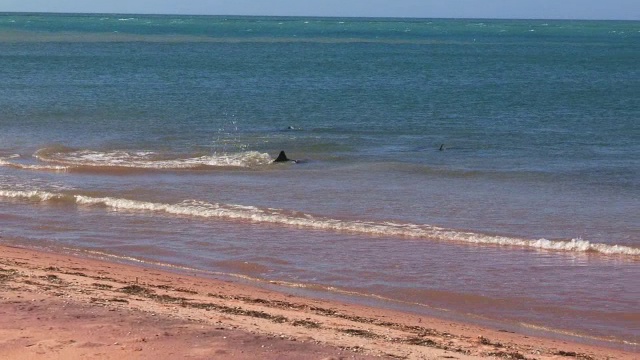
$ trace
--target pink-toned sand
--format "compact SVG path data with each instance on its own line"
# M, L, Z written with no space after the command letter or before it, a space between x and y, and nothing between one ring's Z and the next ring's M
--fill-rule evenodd
M292 296L231 282L173 273L97 260L0 245L0 359L330 359L362 359L379 358L402 359L463 359L486 358L529 359L639 359L639 354L506 332L386 310Z

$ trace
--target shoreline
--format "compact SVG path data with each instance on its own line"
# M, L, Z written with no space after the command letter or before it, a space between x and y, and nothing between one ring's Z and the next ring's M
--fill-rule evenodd
M427 359L449 358L455 359L495 358L522 359L634 359L638 354L627 351L534 336L385 309L292 295L237 282L171 272L157 269L0 244L0 358L99 358L103 359L144 358L169 359L178 356L200 359L220 357L238 359L354 358Z

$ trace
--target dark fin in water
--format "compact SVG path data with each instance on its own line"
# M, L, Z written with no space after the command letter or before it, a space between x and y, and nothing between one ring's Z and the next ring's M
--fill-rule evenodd
M440 149L439 147L439 151L443 151L444 149L444 144L441 144Z
M282 151L278 154L280 155L273 161L276 162L288 162L293 160L288 159L284 151Z

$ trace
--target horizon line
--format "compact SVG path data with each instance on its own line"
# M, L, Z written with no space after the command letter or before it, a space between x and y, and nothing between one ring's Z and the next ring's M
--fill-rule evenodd
M42 14L65 15L131 15L154 16L200 16L204 17L208 16L225 17L261 17L284 18L299 18L303 17L328 19L335 18L346 19L344 18L361 19L402 19L425 20L513 20L518 21L522 20L541 21L629 21L631 22L640 21L640 19L588 18L547 18L487 17L427 17L405 16L350 16L328 15L268 15L246 14L200 14L178 13L160 13L112 12L68 12L46 11L0 11L0 14Z

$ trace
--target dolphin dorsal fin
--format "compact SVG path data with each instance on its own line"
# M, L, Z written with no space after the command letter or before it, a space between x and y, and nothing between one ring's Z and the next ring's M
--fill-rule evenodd
M287 162L291 160L289 159L288 159L284 151L281 151L278 156L274 161L275 162Z

